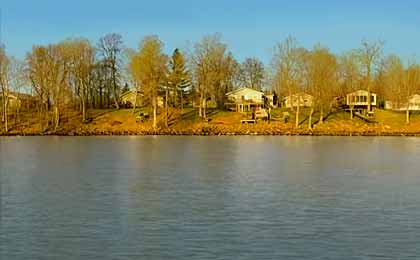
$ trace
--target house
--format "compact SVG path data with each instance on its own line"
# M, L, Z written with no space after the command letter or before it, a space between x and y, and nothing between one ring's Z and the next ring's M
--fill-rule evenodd
M408 102L404 102L386 101L385 104L385 109L397 111L406 111L408 107L409 112L410 111L420 111L420 96L419 94L415 94L409 97Z
M127 108L133 107L134 105L135 103L137 108L143 105L143 99L144 95L141 91L131 90L123 93L120 98L121 100L122 105Z
M368 107L368 95L369 95L368 91L364 90L357 90L357 91L350 93L346 95L346 106L350 108L352 110L359 111L364 112L362 111L372 112L373 110L377 105L377 96L376 94L371 92L370 102L371 106L371 111L367 111Z
M13 92L9 92L5 95L8 99L8 106L9 110L28 110L36 106L36 98L33 96L28 94L22 93ZM4 93L0 92L0 104L3 104L3 94Z
M264 97L265 103L266 105L273 108L278 106L278 97L276 93L266 93L265 95L264 93Z
M293 94L285 97L282 101L282 106L287 108L298 107L296 106L305 107L311 107L313 102L314 97L313 96L306 93L301 93L297 94Z
M208 96L206 100L201 100L202 104L202 108L210 109L214 109L218 107L217 103L214 96L210 96L209 98ZM192 107L198 109L200 106L200 99L199 97L195 97L191 99Z
M8 107L13 110L13 109L21 106L21 101L18 96L18 95L11 92L7 93L7 91L5 96L6 96L8 103ZM3 100L4 96L2 92L0 94L0 102L2 105L4 101Z
M247 112L264 107L264 93L260 91L245 87L230 92L226 94L227 100L225 104L226 108L230 110L233 110L237 112Z

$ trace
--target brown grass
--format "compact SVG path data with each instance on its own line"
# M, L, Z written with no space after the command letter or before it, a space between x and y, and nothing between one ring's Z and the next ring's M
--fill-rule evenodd
M89 110L88 116L91 120L87 123L82 123L80 113L70 109L63 114L59 128L55 131L49 127L44 132L37 113L22 113L18 119L10 118L11 131L5 133L1 124L0 135L133 135L163 134L168 135L420 135L420 114L412 114L410 126L405 124L405 113L386 111L377 111L375 120L378 122L374 124L355 118L351 121L349 113L339 112L330 114L322 125L318 121L319 115L315 113L313 121L315 124L312 130L308 129L307 120L308 112L304 109L300 116L301 123L298 129L294 127L294 113L290 112L291 117L289 123L285 123L280 120L281 110L274 110L275 120L268 122L261 121L256 124L241 124L241 119L250 118L250 114L237 113L215 110L208 110L208 120L205 121L198 117L197 111L190 108L185 110L175 109L169 109L169 127L165 127L165 114L163 110L158 114L158 129L152 129L152 118L142 123L136 122L136 115L145 110L137 110L134 115L131 109L125 109ZM46 120L43 125L46 126Z

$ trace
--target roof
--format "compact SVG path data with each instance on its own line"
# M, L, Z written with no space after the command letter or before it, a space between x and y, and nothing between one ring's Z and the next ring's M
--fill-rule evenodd
M420 98L420 94L414 94L409 97L411 99L416 98Z
M360 90L357 90L353 92L348 93L347 95L358 94L362 93L367 95L368 91L366 90L358 89ZM376 93L372 92L371 93L372 95L376 95Z
M242 88L237 89L233 91L226 93L227 96L232 95L245 90L256 92L260 94L264 95L264 92L260 91L250 88L246 87L242 87Z
M136 92L136 90L130 90L128 91L127 91L121 94L121 98L122 97L129 95L137 93ZM138 94L143 94L143 92L138 90L137 91Z
M11 91L10 90L7 94L8 97L14 99L23 99L28 98L26 99L33 98L35 97L29 94L16 92ZM0 98L3 94L2 91L1 93L0 91Z
M291 95L289 95L283 98L283 100L290 98L291 96L296 97L296 96L305 97L309 97L313 98L313 96L307 93L295 93Z

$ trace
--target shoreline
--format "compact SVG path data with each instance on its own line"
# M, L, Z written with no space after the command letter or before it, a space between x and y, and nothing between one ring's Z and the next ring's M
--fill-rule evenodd
M346 136L350 137L355 136L375 136L416 137L420 137L420 131L394 131L390 130L386 131L376 131L371 129L358 131L331 131L319 130L297 129L272 129L260 131L250 128L245 131L242 129L235 131L225 131L216 128L208 129L187 129L181 130L168 128L170 129L144 130L137 131L127 130L85 130L79 131L75 130L65 131L61 130L57 131L48 131L44 132L36 131L32 132L28 131L11 131L8 133L0 132L0 137L33 136Z
M341 112L332 114L322 123L316 123L311 130L307 124L307 116L303 115L298 128L291 119L288 124L275 119L267 122L263 121L253 124L238 123L247 116L237 113L218 111L212 115L210 121L205 122L198 118L191 110L183 115L175 114L169 122L169 126L165 126L163 117L159 115L157 128L153 128L151 120L141 123L137 122L131 110L97 110L90 113L92 120L85 123L80 122L80 116L77 112L69 113L64 117L61 125L55 130L50 126L43 124L31 114L23 114L21 119L11 127L7 133L0 126L0 136L160 136L282 136L403 136L420 137L420 115L413 115L411 125L405 124L405 115L378 110L377 123L368 123L358 119L349 120L347 114Z

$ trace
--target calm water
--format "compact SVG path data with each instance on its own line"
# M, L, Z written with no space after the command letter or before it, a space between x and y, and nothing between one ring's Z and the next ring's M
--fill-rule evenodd
M0 259L259 259L417 259L420 255L420 139L409 138L276 137L41 137L0 138L0 192L1 196L0 229Z

